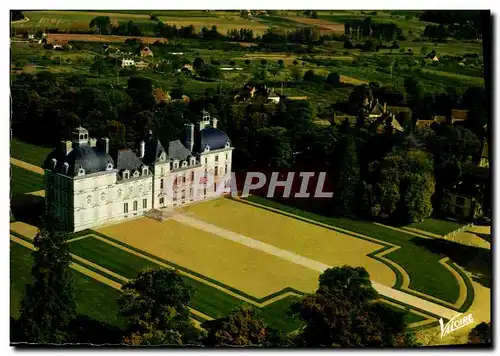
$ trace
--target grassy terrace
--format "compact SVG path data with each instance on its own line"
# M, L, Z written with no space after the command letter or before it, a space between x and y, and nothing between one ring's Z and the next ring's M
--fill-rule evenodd
M46 157L54 149L50 148L47 148L27 143L15 138L11 138L11 157L27 162L39 167L42 165Z
M121 327L125 326L125 320L118 315L118 306L116 302L120 292L76 271L73 271L74 279L74 285L76 294L77 312L95 319L117 327ZM31 250L11 241L10 248L10 315L16 318L19 316L19 306L25 290L25 285L31 281L31 271L32 259Z
M458 222L443 220L435 219L429 218L431 219L425 219L424 221L411 224L406 227L408 227L417 229L444 236L445 235L460 228L465 225Z
M127 278L135 278L140 271L146 268L158 266L155 263L129 253L111 245L94 238L89 237L84 239L75 241L70 243L70 249L72 253L98 264L103 267ZM215 318L222 317L239 305L243 304L243 301L224 292L188 277L184 276L184 281L195 289L195 293L190 305L195 309ZM288 297L280 301L261 308L261 313L271 327L283 330L287 332L297 329L300 325L298 321L286 315L289 307L294 301L293 297Z
M247 200L285 212L316 221L332 226L332 228L342 228L354 232L372 237L390 243L401 246L401 248L385 256L405 269L410 277L410 288L441 299L454 304L459 295L459 284L448 269L438 262L443 257L438 254L431 252L425 248L416 244L417 237L367 222L335 217L327 217L305 211L278 203L256 196L249 196Z
M22 194L45 189L44 188L44 177L41 175L19 167L11 164L11 170L12 174L10 182L11 194L13 195L18 194Z

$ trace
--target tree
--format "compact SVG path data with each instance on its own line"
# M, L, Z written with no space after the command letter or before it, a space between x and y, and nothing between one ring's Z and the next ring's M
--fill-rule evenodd
M204 60L202 58L198 57L196 57L193 62L193 67L195 70L199 70L203 68L204 64Z
M203 327L208 330L208 334L204 344L211 347L218 346L262 346L268 336L268 332L266 324L255 308L240 306L226 317L212 321L204 323Z
M292 306L292 311L297 314L306 324L295 341L298 345L308 347L404 347L417 346L411 334L407 330L407 326L404 317L405 313L395 310L382 302L377 301L378 294L372 287L368 272L362 267L343 266L327 269L320 277L318 290L313 294L304 297L297 303Z
M318 19L318 15L316 11L313 11L311 14L311 18L316 19Z
M89 28L93 29L101 34L109 34L111 31L112 26L111 21L109 16L99 16L92 19L89 24Z
M124 342L131 345L158 345L162 344L177 345L196 342L199 337L199 333L191 321L188 306L194 291L190 286L186 285L178 272L173 270L159 268L145 270L139 273L136 279L130 281L122 287L123 293L118 300L121 314L129 319L128 336L124 337Z
M284 68L284 61L281 59L280 58L277 62L277 63L280 68Z
M330 72L326 80L327 82L328 83L334 86L339 86L340 84L340 76L339 74L335 72Z
M298 65L299 62L296 60L294 60L293 63L294 66Z
M310 70L306 71L303 77L303 80L308 81L315 81L315 72L313 70Z
M485 346L491 346L491 339L492 337L490 323L482 322L476 326L469 332L468 339L468 344L480 345Z
M266 66L267 64L267 60L266 59L262 59L261 61L261 65Z
M205 78L219 78L221 73L219 68L218 66L210 65L204 65L198 72L199 75Z
M289 167L292 154L290 142L290 138L285 128L276 126L272 126L266 127L257 130L256 135L254 149L254 157L262 164L267 167L274 168L284 168Z
M375 51L376 47L374 43L370 40L368 40L364 43L363 47L363 51L371 52Z
M106 60L101 57L95 55L94 60L94 61L90 68L93 71L97 72L98 76L99 77L108 73L111 69L109 64Z
M338 169L339 175L337 187L335 195L336 205L337 210L340 215L349 216L353 216L355 212L356 192L358 187L360 176L360 169L357 156L357 152L355 140L352 135L346 135L341 142L339 146L340 148L337 156L340 161Z
M427 56L426 55L428 52L428 48L426 46L422 46L420 50L420 54L423 56Z
M69 340L68 329L69 323L75 318L76 312L75 298L73 287L73 276L69 267L71 260L67 239L67 234L62 231L60 226L52 217L47 216L34 240L36 250L32 253L34 262L32 269L33 282L26 287L25 294L21 302L19 324L22 340L27 342L44 344L49 343L63 343Z
M251 63L251 61L247 59L247 61L246 59L244 63L246 64L244 65L250 65Z

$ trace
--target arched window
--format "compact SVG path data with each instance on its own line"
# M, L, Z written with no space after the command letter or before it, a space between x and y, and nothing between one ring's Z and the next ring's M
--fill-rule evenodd
M182 163L182 167L184 168L188 166L188 162L187 161L183 161Z
M108 162L106 169L107 170L112 170L113 168L113 164L110 162Z
M78 171L78 176L83 176L85 174L85 170L82 168L81 167Z
M206 145L204 149L205 153L206 152L210 151L210 146L208 145Z

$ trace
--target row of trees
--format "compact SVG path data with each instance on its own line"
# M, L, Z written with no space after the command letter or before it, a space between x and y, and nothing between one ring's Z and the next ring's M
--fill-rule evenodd
M344 24L344 34L347 39L352 38L350 39L360 40L368 38L372 38L378 41L383 41L390 42L396 39L403 40L404 38L402 29L393 23L384 23L374 22L371 17L367 17L362 20L353 20Z

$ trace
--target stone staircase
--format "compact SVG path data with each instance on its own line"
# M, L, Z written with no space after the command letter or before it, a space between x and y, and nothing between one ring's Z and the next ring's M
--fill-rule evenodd
M143 215L145 216L161 222L169 219L175 216L188 214L184 211L182 209L176 208L166 208L164 209L152 209Z

